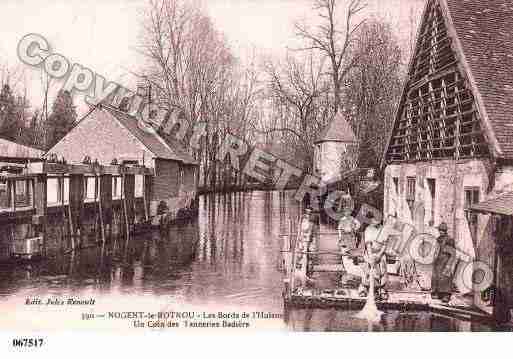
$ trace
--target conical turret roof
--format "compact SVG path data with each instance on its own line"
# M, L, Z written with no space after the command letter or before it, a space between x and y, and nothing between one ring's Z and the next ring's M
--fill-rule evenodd
M330 142L339 142L352 143L357 142L356 137L350 125L341 112L338 112L335 116L333 120L322 130L320 134L317 138L315 143Z

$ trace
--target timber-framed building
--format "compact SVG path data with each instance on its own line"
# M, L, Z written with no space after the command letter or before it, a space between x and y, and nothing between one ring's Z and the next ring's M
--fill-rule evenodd
M446 222L459 250L475 260L485 262L494 272L494 284L499 276L510 283L503 286L511 298L511 268L501 264L501 253L497 253L495 223L493 216L478 214L470 209L478 203L498 197L513 189L513 4L508 0L427 0L417 35L415 49L410 61L407 78L382 162L385 172L384 212L416 227L417 231L428 231L430 227ZM493 305L483 293L481 287L474 291L474 303L482 309L489 310ZM455 271L461 273L463 266L456 266ZM463 283L457 283L459 289L465 290Z

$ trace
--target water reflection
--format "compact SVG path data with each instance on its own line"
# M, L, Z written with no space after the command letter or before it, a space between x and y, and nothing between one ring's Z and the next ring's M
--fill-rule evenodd
M305 309L298 309L291 312L289 316L289 322L291 329L301 331L400 331L411 332L466 331L490 331L492 327L476 322L466 321L426 312L400 312L396 310L389 310L382 317L380 322L374 323L359 319L355 317L358 311L343 311L332 309L327 310Z
M289 232L291 218L297 218L300 204L292 198L292 194L273 192L254 192L200 197L199 219L186 223L178 223L162 233L157 232L147 233L131 239L128 244L118 240L101 248L89 248L73 254L61 255L41 263L24 267L0 269L0 308L4 299L15 296L42 295L68 295L87 289L93 295L100 295L104 298L116 298L120 295L132 296L145 295L172 298L195 305L221 305L235 310L239 309L277 313L283 313L282 288L282 275L278 269L282 245L279 234ZM426 313L402 313L391 311L386 314L381 322L370 327L368 323L354 318L352 312L336 310L297 309L283 314L289 329L306 331L329 331L362 330L391 331L483 330L488 328Z

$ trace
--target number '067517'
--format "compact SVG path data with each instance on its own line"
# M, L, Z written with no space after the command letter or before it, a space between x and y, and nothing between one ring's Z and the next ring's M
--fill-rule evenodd
M24 347L28 348L37 347L41 347L44 343L44 342L43 338L13 338L12 343L13 347Z

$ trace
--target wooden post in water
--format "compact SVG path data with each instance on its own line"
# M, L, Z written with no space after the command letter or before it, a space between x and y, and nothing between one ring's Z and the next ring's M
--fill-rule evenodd
M121 199L122 209L125 227L125 231L126 241L128 244L129 235L130 231L129 230L128 218L126 201L125 190L126 183L125 180L125 175L123 171L122 176L122 184Z
M122 202L126 225L127 237L130 229L130 225L134 222L134 209L135 187L135 177L133 174L129 174L123 173L122 176L122 197L123 195Z
M61 250L63 245L62 244L64 241L65 235L65 231L66 213L64 199L64 174L62 174L58 179L58 188L57 188L60 192L60 196L61 208L60 206L61 212L62 221L61 224L61 234L62 232L61 241Z
M94 223L93 227L95 244L96 244L98 236L98 234L97 225L99 220L99 216L98 212L99 212L97 204L99 203L99 179L95 169L95 167L93 167L94 181L94 200L93 204L94 212Z
M69 221L71 237L71 242L72 250L76 250L76 243L77 233L80 234L81 232L81 223L83 215L84 205L84 174L70 174L70 183L69 187L70 191L69 198L69 205L68 209Z
M125 222L126 239L125 244L125 261L127 258L128 250L130 235L130 224L133 223L133 207L135 192L135 176L132 174L127 174L123 170L122 179L122 203Z
M112 174L102 174L100 177L100 185L101 191L100 193L98 207L99 205L100 218L101 232L103 245L105 244L106 236L106 225L109 225L109 228L112 224Z
M151 176L145 175L143 177L143 202L144 206L145 220L148 221L149 217L149 213L148 198L150 198L151 192L150 183L151 185Z
M41 173L43 174L38 174L34 181L33 201L36 213L34 217L32 222L38 229L38 236L42 237L42 252L43 256L46 256L47 245L46 227L47 205L47 177L46 173Z
M124 182L123 186L124 192L124 197L126 205L126 211L128 219L128 223L129 227L134 223L135 217L135 212L134 208L135 200L135 174L124 174Z
M101 178L95 169L95 204L93 205L97 206L97 211L95 211L97 215L95 215L95 232L97 231L96 224L98 221L100 224L100 235L102 243L102 253L105 242L105 236L103 216L102 205L102 193L104 189L101 185Z
M72 251L76 250L75 249L75 232L73 222L71 205L69 205L68 208L68 216L69 228L70 236Z

